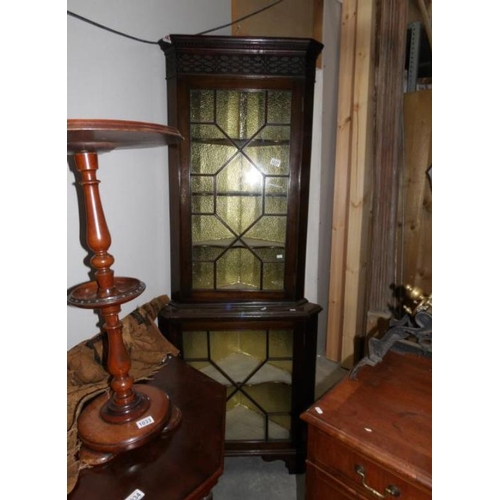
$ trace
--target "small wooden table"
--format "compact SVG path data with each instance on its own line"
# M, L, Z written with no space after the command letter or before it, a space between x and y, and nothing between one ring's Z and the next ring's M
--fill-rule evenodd
M137 448L156 438L162 432L175 429L182 416L166 393L153 386L136 386L129 372L131 365L130 358L122 338L122 326L119 316L121 305L138 297L145 290L145 284L136 278L124 277L115 277L113 269L114 257L108 253L111 243L111 235L108 229L100 196L97 175L99 154L119 149L140 148L170 145L181 141L182 137L177 130L167 126L136 121L91 119L67 119L67 151L73 158L81 179L79 183L83 194L87 243L93 253L90 262L94 270L94 280L83 283L72 289L68 296L68 303L77 307L99 310L107 336L108 353L105 365L111 376L110 384L111 392L101 394L82 410L78 417L78 433L82 446L79 453L82 463L93 465L105 463L121 452Z
M167 392L173 403L182 411L182 419L178 428L136 449L122 453L106 464L82 470L75 488L68 496L68 500L126 500L138 490L145 495L137 494L136 499L153 500L199 500L210 496L210 492L223 472L224 455L225 405L226 392L223 386L190 366L178 358L172 357L154 378L144 384L155 386Z

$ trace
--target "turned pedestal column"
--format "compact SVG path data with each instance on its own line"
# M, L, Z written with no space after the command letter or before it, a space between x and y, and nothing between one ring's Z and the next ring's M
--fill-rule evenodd
M73 156L79 174L85 207L87 244L93 253L91 260L95 280L84 283L72 290L68 297L69 304L82 308L97 309L103 321L108 343L107 369L111 376L110 387L107 392L97 397L84 408L78 419L78 433L83 444L80 454L81 460L90 464L106 462L118 453L139 447L153 439L161 433L175 428L180 419L180 412L172 403L165 392L153 386L135 383L129 372L132 365L122 337L122 326L119 316L122 304L134 299L144 291L146 285L138 279L126 277L115 277L112 268L115 259L108 252L111 240L99 194L98 165L98 155L115 149L163 146L179 142L183 139L175 128L142 122L107 120L68 120L67 127L68 154Z

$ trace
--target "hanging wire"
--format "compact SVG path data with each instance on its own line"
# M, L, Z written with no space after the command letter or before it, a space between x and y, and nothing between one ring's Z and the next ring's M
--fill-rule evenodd
M68 15L88 23L97 27L121 36L137 41L144 43L156 45L160 42L158 41L150 41L135 37L113 29L98 23L75 13L68 10L67 13ZM211 32L219 30L223 28L231 26L242 21L260 13L284 1L282 0L278 0L268 5L249 14L237 19L230 23L223 25L196 34L199 35L204 35Z
M149 44L153 44L155 45L159 43L157 42L145 40L131 36L113 29L105 26L74 13L70 11L67 11L67 14L78 19L100 28L130 39L141 42Z

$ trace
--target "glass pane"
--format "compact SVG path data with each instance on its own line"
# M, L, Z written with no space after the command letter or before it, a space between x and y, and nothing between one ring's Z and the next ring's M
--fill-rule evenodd
M286 217L282 216L264 216L245 234L245 238L257 239L265 241L270 241L284 244L286 235Z
M262 194L263 186L264 179L261 173L242 155L238 154L222 171L217 174L216 179L217 193L251 193Z
M290 439L291 421L291 417L288 415L269 415L269 432L268 436L270 440L286 440Z
M240 235L256 221L262 215L262 196L219 196L217 200L217 213L236 234Z
M267 177L266 179L265 186L266 194L276 194L287 195L288 191L289 179L286 177Z
M287 124L291 123L291 101L292 95L290 91L268 91L268 123L280 123Z
M279 196L265 196L265 213L270 215L271 214L275 214L286 215L288 207L288 201L287 197Z
M214 200L214 196L200 195L192 195L192 209L193 213L197 213L199 214L203 213L208 214L214 213L214 209L215 205Z
M192 267L192 280L194 288L203 289L213 289L214 283L213 264L209 263L201 262L193 262Z
M244 394L248 395L248 398L254 401L257 407L262 409L268 416L267 424L268 428L268 438L271 439L285 440L290 438L290 428L289 423L291 407L291 385L283 383L270 382L252 386L245 386L243 390Z
M284 250L288 204L291 107L291 91L190 90L191 142L191 188L193 260L201 265L193 266L193 288L229 288L251 290L276 290L283 286ZM231 249L236 237L243 235L244 244L256 249L255 254L238 243ZM196 273L207 271L209 276L195 277ZM214 272L211 262L216 262L215 285L213 280ZM278 247L264 250L263 245ZM263 275L262 262L267 264Z
M260 262L254 254L249 249L238 247L233 247L226 252L217 262L217 288L252 289L260 289L261 266Z
M215 95L213 90L191 90L190 95L190 120L193 122L214 122L215 117L214 112L214 105Z
M193 243L210 242L216 240L228 239L235 235L219 220L215 216L201 215L192 215L192 239Z
M214 174L236 154L238 150L216 126L212 125L191 125L191 173Z
M191 191L194 193L213 193L214 185L214 177L210 176L204 176L193 175L191 178Z
M265 440L266 434L266 418L262 411L257 408L250 400L238 391L228 402L228 410L226 416L226 428L225 437L226 441L243 440Z
M254 163L264 173L278 175L287 175L289 172L290 150L289 142L290 136L290 127L266 126L244 149L244 151Z
M253 247L252 249L257 256L264 262L284 262L285 258L285 249L282 247L273 246L271 247L264 247L266 248L258 247Z
M189 331L183 333L183 354L185 359L200 358L204 359L208 359L208 351L207 332L203 331Z
M246 386L244 390L266 413L275 412L289 412L291 408L291 385L284 383L269 382L256 385L252 385Z
M220 90L217 91L216 114L216 122L226 133L230 138L237 139L243 139L250 138L263 126L265 117L265 91L255 92L230 91Z
M216 246L214 245L197 245L193 247L193 252L192 256L194 261L215 261L218 256L224 251L225 245Z
M287 357L291 358L293 354L293 330L270 330L269 333L269 353L270 357L281 357L279 358Z
M276 290L283 289L284 285L284 272L285 268L284 264L278 263L264 263L263 266L263 289L270 290Z

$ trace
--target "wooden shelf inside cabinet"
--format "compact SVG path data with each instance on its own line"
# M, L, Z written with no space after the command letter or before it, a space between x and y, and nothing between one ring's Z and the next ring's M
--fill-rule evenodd
M131 301L144 291L146 285L138 279L125 277L115 277L112 268L115 259L108 252L111 240L100 198L97 175L99 154L121 149L163 146L180 142L182 138L176 129L162 125L132 121L89 119L71 120L67 120L67 152L73 159L81 179L86 217L86 233L88 246L94 252L90 262L95 271L95 280L77 286L68 294L68 303L76 307L99 310L107 334L108 348L107 368L111 376L110 391L98 396L83 409L78 418L78 434L83 445L80 451L80 461L89 465L101 464L110 460L120 453L140 447L154 439L161 433L176 428L182 416L166 393L154 386L136 385L129 373L131 362L122 337L122 325L119 318L121 304Z
M211 138L201 138L191 137L191 143L204 144L230 146L235 146L239 149L246 147L263 147L286 146L290 146L290 140L265 140L255 139L219 138L209 139Z
M271 241L251 239L243 237L242 239L245 243L244 245L241 240L240 240L233 244L236 238L231 238L216 240L197 241L193 243L194 247L208 246L215 247L223 247L225 248L230 246L233 248L242 248L247 246L253 248L284 248L284 243L277 241Z

